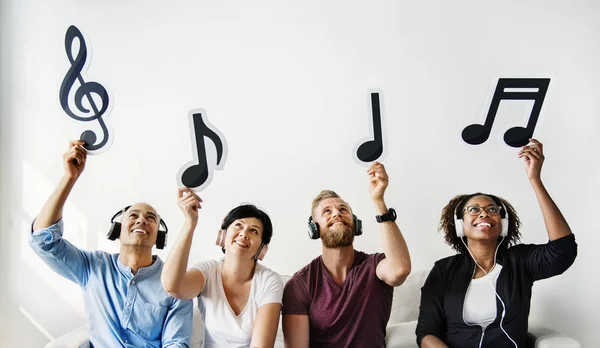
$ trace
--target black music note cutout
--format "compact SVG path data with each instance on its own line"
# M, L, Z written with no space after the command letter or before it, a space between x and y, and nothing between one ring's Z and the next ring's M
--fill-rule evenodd
M192 137L194 141L193 146L195 161L187 163L180 171L178 175L181 185L200 191L209 185L212 179L212 170L217 169L222 170L224 166L227 150L225 139L219 131L209 123L206 117L206 112L202 109L197 109L189 111L189 114L193 128ZM213 153L207 153L204 138L205 137L209 138L215 146L216 152L216 159Z
M82 32L76 27L72 25L68 29L65 36L65 48L67 56L71 65L62 82L59 94L60 104L67 115L76 120L86 122L98 120L103 133L103 139L97 144L97 136L95 132L91 130L87 130L82 133L80 137L85 143L84 147L89 151L99 150L109 143L109 133L108 128L102 117L108 109L109 105L109 95L105 88L97 82L86 82L81 74L86 64L87 56L87 48ZM69 95L71 90L74 86L76 81L80 84L74 92L74 103L77 109L82 115L80 116L74 112L69 104ZM73 56L74 40L77 39L78 52L74 58ZM96 101L91 94L97 95L102 103L100 108L96 105ZM84 98L86 98L92 110L91 111L83 105Z
M359 160L366 163L376 161L382 154L384 149L383 140L382 127L379 92L373 92L369 95L371 96L372 116L374 139L362 142L361 142L356 151L356 155Z
M472 124L463 129L462 134L462 139L467 143L473 145L480 145L488 139L501 100L534 100L534 104L526 127L516 126L506 131L504 135L504 140L506 144L512 147L520 147L526 145L532 137L548 88L550 82L550 78L499 78L484 124ZM537 91L514 91L505 89L537 89Z

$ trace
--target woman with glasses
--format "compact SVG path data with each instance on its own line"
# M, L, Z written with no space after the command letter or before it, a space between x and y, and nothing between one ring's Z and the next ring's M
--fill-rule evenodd
M459 254L436 261L422 289L420 312L416 332L419 347L526 347L528 320L533 282L563 273L573 263L577 253L577 243L565 219L545 188L540 177L542 164L544 160L543 145L535 139L530 139L530 144L521 149L518 156L523 159L527 175L540 205L550 242L542 245L518 244L520 237L520 220L510 203L495 195L480 193L456 196L443 208L439 228L445 235L445 241Z

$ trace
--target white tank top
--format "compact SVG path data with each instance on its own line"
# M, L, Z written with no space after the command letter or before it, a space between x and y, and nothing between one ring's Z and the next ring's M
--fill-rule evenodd
M502 268L500 264L496 264L492 271L483 277L476 279L472 279L466 294L463 309L463 318L465 322L470 325L478 325L485 329L488 325L494 321L497 315L496 298L496 283Z

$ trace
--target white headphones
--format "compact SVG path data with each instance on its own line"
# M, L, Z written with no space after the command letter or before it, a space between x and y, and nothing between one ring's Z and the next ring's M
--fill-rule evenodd
M459 215L458 208L462 202L460 202L457 206L454 216L455 229L457 237L462 238L465 236L463 224L463 219L458 217ZM502 202L500 201L502 210L503 209L505 213L505 217L501 219L501 225L502 229L501 233L501 237L507 237L508 233L509 217L508 211Z

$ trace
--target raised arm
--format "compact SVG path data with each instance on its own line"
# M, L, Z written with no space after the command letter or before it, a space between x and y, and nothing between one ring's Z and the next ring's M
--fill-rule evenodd
M37 217L33 225L33 231L43 228L48 228L62 218L63 209L66 201L71 191L77 180L84 170L86 162L87 152L83 147L84 142L79 140L69 142L69 148L63 156L64 173L57 187L45 203Z
M398 286L402 284L411 271L411 262L409 252L406 243L398 226L395 221L386 221L380 223L380 229L382 236L383 249L386 257L377 266L376 273L378 278L391 286ZM388 208L385 203L384 198L384 194L389 182L388 176L382 163L375 162L369 167L368 171L370 182L370 194L377 214L382 215L388 212Z
M523 158L526 172L529 180L535 193L543 215L545 224L549 238L552 241L566 236L572 233L570 227L559 209L550 196L542 182L541 177L541 169L545 158L543 152L543 144L535 139L530 139L530 145L524 146L519 153L519 157Z
M29 242L33 250L51 269L64 277L82 286L86 286L89 275L90 263L90 253L79 249L63 238L63 221L61 220L64 206L67 198L76 181L84 169L86 161L86 151L83 147L83 141L71 141L69 148L63 156L64 168L64 174L55 190L47 200L33 224Z
M177 298L187 300L198 296L204 287L205 281L203 274L199 270L193 269L187 270L188 261L194 232L198 219L198 211L201 207L200 203L202 200L191 190L187 188L178 188L178 204L185 216L185 221L180 234L166 260L161 275L161 282L165 291Z

